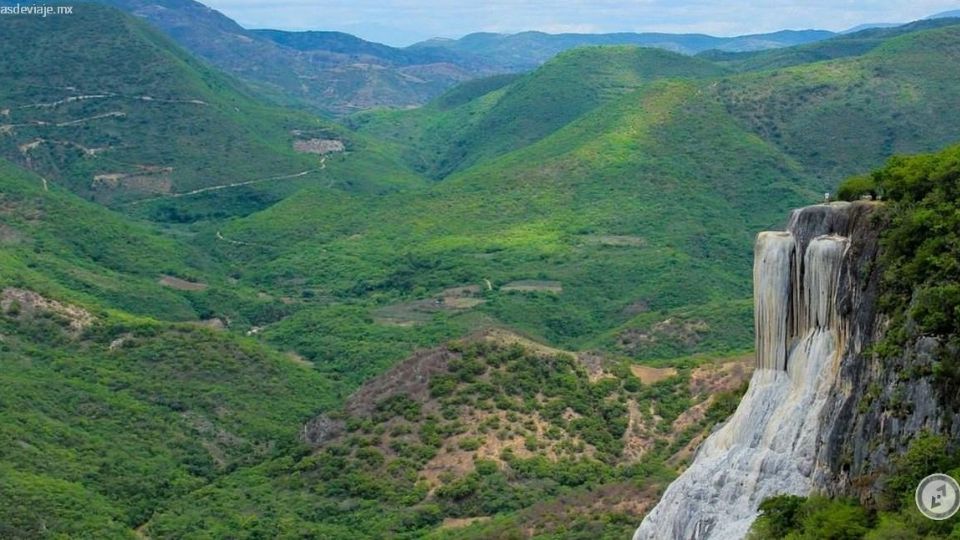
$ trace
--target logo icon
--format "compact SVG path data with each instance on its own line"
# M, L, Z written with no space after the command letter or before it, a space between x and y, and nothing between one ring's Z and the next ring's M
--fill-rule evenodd
M919 484L916 491L916 504L923 515L934 520L944 520L950 518L960 510L960 486L956 480L947 475L937 473L924 478Z

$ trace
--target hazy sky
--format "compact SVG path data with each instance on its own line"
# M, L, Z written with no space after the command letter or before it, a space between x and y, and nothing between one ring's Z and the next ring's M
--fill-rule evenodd
M696 32L725 36L788 29L818 28L832 30L842 30L864 23L905 22L943 11L960 8L960 0L876 0L872 1L816 0L797 2L782 0L733 0L721 1L687 0L493 0L486 1L426 0L250 0L200 0L249 28L275 28L291 30L339 30L393 45L404 45L432 37L457 37L476 31L507 32L538 30L549 32L600 32L633 31Z

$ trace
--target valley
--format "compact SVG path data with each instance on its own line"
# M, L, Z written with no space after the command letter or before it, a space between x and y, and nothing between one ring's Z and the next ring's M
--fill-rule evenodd
M736 409L754 369L753 238L759 230L781 229L789 210L833 198L885 193L898 212L890 241L901 258L886 262L925 289L923 309L893 312L898 347L914 339L907 316L939 335L952 336L953 267L915 265L909 235L934 211L914 215L899 204L913 197L949 217L954 193L928 195L926 178L955 179L955 150L898 167L893 155L935 151L960 141L960 72L942 67L960 64L960 20L946 18L841 35L784 33L736 38L650 35L481 35L396 49L333 33L247 30L199 4L121 2L79 4L70 18L0 17L0 291L0 432L0 537L210 538L623 538L631 534L706 440ZM383 86L330 94L313 87L294 100L289 75L340 55L390 64ZM910 291L887 285L898 305L911 303ZM922 250L951 253L952 235ZM250 64L275 66L276 71L247 76ZM532 42L524 59L501 51ZM223 41L200 38L214 29Z

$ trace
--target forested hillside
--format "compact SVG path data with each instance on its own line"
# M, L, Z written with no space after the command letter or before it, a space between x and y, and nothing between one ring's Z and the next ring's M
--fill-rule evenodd
M0 452L0 537L29 538L52 533L83 537L129 537L161 505L191 491L236 468L288 453L298 445L299 424L337 401L338 387L302 363L249 339L222 332L223 320L202 320L210 304L229 305L255 319L263 305L250 290L225 291L222 282L189 292L163 285L194 282L165 280L163 275L204 276L210 262L195 250L83 200L55 185L45 189L40 178L0 162L0 416L5 447Z

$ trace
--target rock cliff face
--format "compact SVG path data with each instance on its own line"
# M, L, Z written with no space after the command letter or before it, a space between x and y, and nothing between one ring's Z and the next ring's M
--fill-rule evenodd
M634 539L728 539L745 537L763 499L778 494L808 495L813 492L857 496L866 501L876 498L893 457L903 452L913 437L925 430L957 437L960 433L960 418L948 405L951 399L933 386L931 371L940 346L930 338L919 339L895 358L880 358L869 349L883 337L887 322L877 308L880 272L876 262L883 214L875 203L859 202L810 206L793 212L786 232L768 232L758 235L754 270L757 366L749 389L734 415L704 442L691 466L668 488L659 504L648 515L635 534Z
M830 495L853 496L870 505L880 505L884 478L892 469L894 458L903 454L916 436L925 431L945 436L947 440L960 441L960 412L955 388L951 392L935 385L933 373L939 358L960 353L954 350L945 350L934 337L920 337L891 356L874 355L869 348L883 339L887 326L887 319L877 308L882 271L876 263L878 236L883 227L881 216L870 219L871 209L867 206L855 206L851 224L851 243L838 282L837 313L846 323L846 348L837 378L822 413L823 425L819 438L813 490Z

